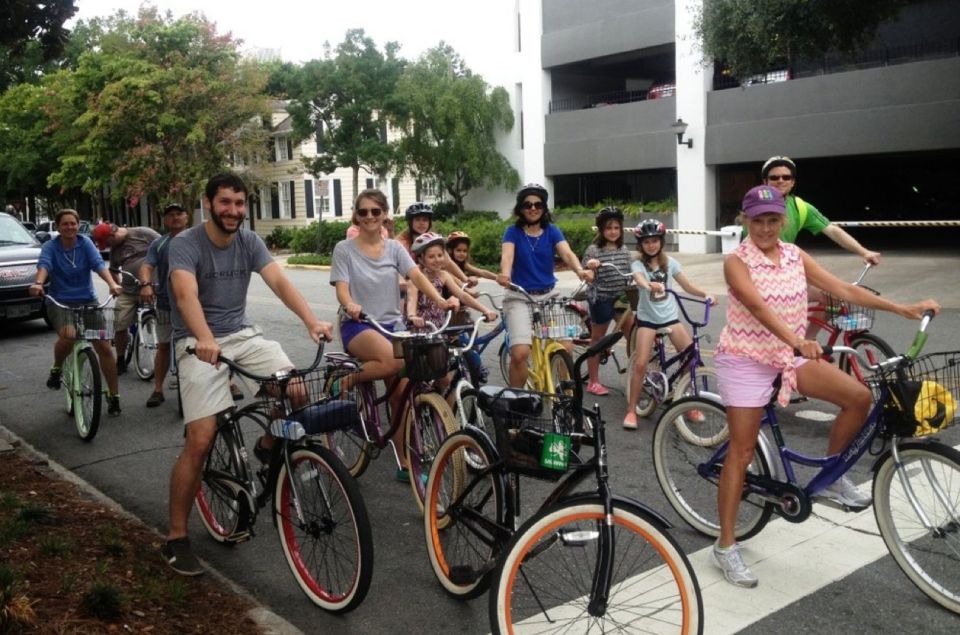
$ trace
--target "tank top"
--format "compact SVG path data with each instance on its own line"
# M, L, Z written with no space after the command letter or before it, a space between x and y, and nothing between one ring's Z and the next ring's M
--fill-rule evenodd
M434 326L439 327L445 318L445 311L424 293L419 292L417 299L417 316L434 324ZM436 290L442 295L445 289L445 286L441 278L438 276L429 280Z

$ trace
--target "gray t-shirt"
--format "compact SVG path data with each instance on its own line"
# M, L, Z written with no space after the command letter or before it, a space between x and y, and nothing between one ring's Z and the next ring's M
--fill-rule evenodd
M384 253L379 260L371 259L359 250L354 239L339 241L334 249L332 261L331 284L341 281L347 281L352 300L361 305L364 312L381 323L392 323L401 319L400 304L400 294L397 273L406 276L415 265L403 245L392 239L385 240Z
M140 293L137 283L137 276L146 256L150 244L160 236L156 231L148 227L130 227L126 229L127 234L122 243L111 248L110 257L110 268L122 267L125 272L131 273L134 277L124 276L122 281L123 293L136 295Z
M167 234L153 241L150 245L144 263L154 268L156 305L158 309L170 311L170 303L168 290L169 262L169 242L173 237Z
M242 229L236 233L233 241L225 248L218 247L208 238L203 223L183 232L169 243L169 271L183 270L196 276L198 287L198 295L208 326L215 337L222 337L236 332L253 324L245 314L247 292L252 272L259 272L273 260L262 239L250 230ZM186 326L174 301L171 308L174 339L193 335Z

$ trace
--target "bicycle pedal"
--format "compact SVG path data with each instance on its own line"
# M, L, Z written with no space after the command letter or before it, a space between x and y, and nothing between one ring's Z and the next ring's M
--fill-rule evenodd
M226 542L237 544L248 541L253 538L253 534L252 530L242 530L244 531L239 531L232 534L226 538Z
M822 495L813 495L813 500L818 503L846 513L858 513L870 507L870 505L862 506L851 506Z

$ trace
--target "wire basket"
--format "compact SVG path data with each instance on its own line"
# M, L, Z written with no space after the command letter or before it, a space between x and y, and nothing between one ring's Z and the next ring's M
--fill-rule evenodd
M543 339L565 340L574 339L580 337L582 328L580 315L573 309L568 307L569 300L557 298L540 302L532 303L532 334Z
M571 438L577 426L572 410L572 402L570 398L522 390L504 389L500 394L509 398L499 396L493 403L492 414L498 451L509 470L544 480L557 480L569 469L582 463L574 448L579 447Z
M936 434L956 422L960 403L960 351L928 354L916 359L907 367L886 372L873 383L876 391L882 386L887 388L887 395L882 407L884 436L918 437Z
M447 340L442 336L431 336L406 339L401 340L400 351L404 360L406 377L414 381L421 382L431 381L442 377L448 372L450 365L449 352ZM395 356L397 347L395 343Z
M342 388L345 377L358 372L354 367L324 366L317 369L305 372L278 373L276 378L261 383L257 395L260 399L263 412L272 420L294 421L301 424L307 434L317 434L345 428L356 422L356 407L346 408L333 407L344 402L356 402L354 387L348 389Z
M112 340L114 336L115 311L112 307L104 309L93 305L80 306L66 309L49 302L46 305L47 315L54 327L59 330L64 327L73 327L78 339L92 340Z
M875 316L875 309L855 304L824 292L826 316L830 324L841 331L864 331L872 328ZM878 291L865 286L860 286L875 295L879 295Z

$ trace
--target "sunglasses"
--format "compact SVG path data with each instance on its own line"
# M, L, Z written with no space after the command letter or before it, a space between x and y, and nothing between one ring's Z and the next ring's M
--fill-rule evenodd
M778 181L783 181L788 182L793 180L795 178L789 174L784 175L768 175L767 180L775 182Z
M536 210L540 210L544 209L544 204L541 202L531 202L527 201L522 203L521 208L525 210L529 210L532 209Z
M375 218L381 216L383 209L375 207L373 208L358 208L356 211L357 216L361 218L366 218L368 214Z

